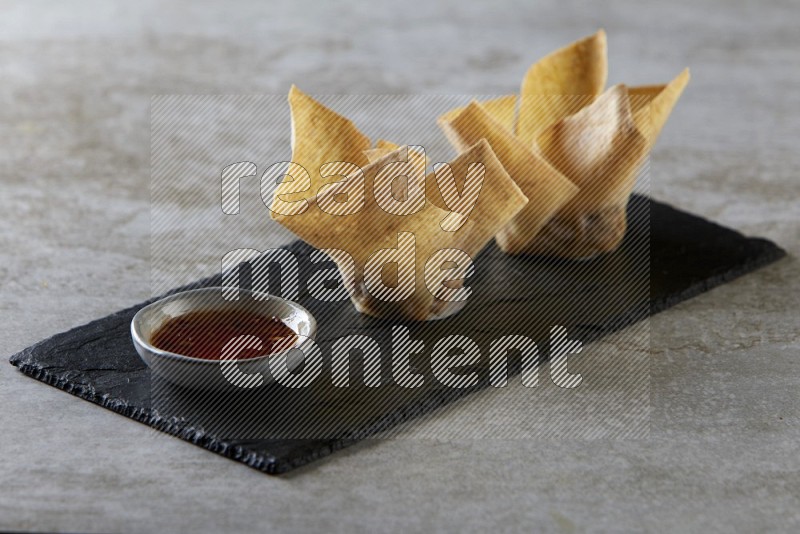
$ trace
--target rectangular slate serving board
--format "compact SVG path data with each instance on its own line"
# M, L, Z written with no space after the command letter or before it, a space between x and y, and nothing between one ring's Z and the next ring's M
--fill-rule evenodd
M143 303L44 340L11 357L11 363L27 375L140 422L270 474L283 473L353 443L435 409L488 385L488 371L485 362L475 367L481 378L476 386L463 389L444 388L429 379L423 388L407 389L391 383L391 322L359 315L349 302L326 303L312 299L303 286L304 276L321 265L312 266L307 256L313 249L299 241L287 246L300 260L300 301L319 321L318 344L326 355L335 340L349 334L367 334L381 345L386 386L375 388L364 387L361 357L350 355L350 388L334 388L329 380L318 380L312 387L293 391L268 387L242 392L212 394L177 388L151 375L132 347L129 331L130 320ZM425 349L410 362L430 379L430 349L437 340L451 334L469 335L486 355L490 340L509 334L523 334L535 340L544 340L551 325L566 326L571 338L589 342L783 257L785 252L767 239L747 238L737 232L636 194L629 203L629 226L623 245L614 253L584 262L503 256L492 244L475 259L476 273L468 282L474 291L464 311L453 317L436 322L406 323L412 338L425 341ZM520 357L509 357L509 375L520 372ZM221 285L218 276L190 285L194 287ZM279 276L270 276L270 292L279 293ZM242 286L249 284L247 271L242 269ZM215 407L226 406L224 417ZM586 306L587 301L603 305Z

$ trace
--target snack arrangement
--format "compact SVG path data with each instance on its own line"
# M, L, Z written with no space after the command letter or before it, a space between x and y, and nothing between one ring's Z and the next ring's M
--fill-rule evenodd
M527 199L502 166L485 140L480 140L465 150L444 169L425 175L425 154L381 140L375 146L347 120L293 87L289 96L292 118L293 162L287 173L292 179L282 181L275 190L271 209L272 217L310 244L328 254L338 266L351 300L359 311L375 316L422 320L446 316L459 310L465 299L457 294L473 258L527 203ZM382 268L387 261L397 265L396 273L387 274ZM448 281L436 278L448 271L439 267L451 263ZM393 179L401 175L407 177L406 183Z
M607 49L605 31L600 32L551 53L530 67L523 80L519 97L512 95L452 110L439 118L439 123L454 146L459 150L481 138L486 138L511 176L530 199L529 204L496 237L502 251L513 254L529 253L568 258L585 258L616 250L625 234L627 201L635 183L638 170L655 142L671 111L689 80L688 68L667 84L635 87L618 84L604 91L607 77Z
M292 122L292 162L273 193L271 217L337 262L349 295L358 310L375 316L422 320L443 317L457 311L467 296L459 293L471 266L471 260L494 236L501 250L509 254L532 254L579 260L615 250L625 236L627 203L642 164L690 77L686 69L668 84L629 88L621 83L604 90L607 76L606 37L602 30L540 59L525 74L519 96L511 95L454 109L438 118L438 123L458 152L456 159L428 174L424 147L398 145L382 139L373 144L353 123L292 86L289 96ZM383 269L387 263L397 266L394 274Z

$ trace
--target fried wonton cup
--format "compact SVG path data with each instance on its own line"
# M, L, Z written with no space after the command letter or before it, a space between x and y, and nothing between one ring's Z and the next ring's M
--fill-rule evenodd
M460 150L471 140L486 138L511 176L530 199L529 204L496 237L501 249L510 254L527 253L569 258L585 258L615 250L625 236L627 203L641 166L689 79L688 70L684 70L670 84L629 88L620 84L603 91L607 76L606 37L603 30L554 52L533 65L526 74L522 84L520 97L505 97L452 110L439 118L439 123L455 147ZM530 188L539 181L550 184L555 188L551 196L541 197ZM510 113L518 102L518 115Z
M338 266L351 301L360 312L383 318L417 320L437 319L458 311L465 302L463 280L470 273L471 261L498 231L513 218L528 200L502 166L487 142L482 140L467 148L447 166L427 175L424 152L380 140L374 148L351 122L293 88L289 96L292 118L293 162L273 195L272 217L308 243L326 253ZM392 263L396 269L384 269L386 263ZM466 187L479 181L481 188Z

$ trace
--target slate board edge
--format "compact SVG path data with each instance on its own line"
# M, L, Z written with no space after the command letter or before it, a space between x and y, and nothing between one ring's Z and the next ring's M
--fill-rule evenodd
M412 414L404 408L386 414L370 428L363 430L353 438L328 440L325 447L310 449L307 453L288 459L279 459L250 448L206 435L192 427L154 414L151 409L132 406L123 400L107 395L98 395L91 385L74 384L52 372L30 361L29 356L42 344L52 339L52 337L35 344L12 356L9 361L24 374L59 389L141 423L268 474L281 474L326 456L392 426L394 418L405 421L447 404L451 399L434 399L431 404L412 407ZM734 271L729 271L702 281L669 298L650 301L649 315L657 313L774 262L786 256L786 252L771 241L761 238L747 238L750 243L758 243L762 250L758 257L741 265ZM110 316L128 313L161 298L157 297L117 312ZM85 328L109 316L75 327L57 336ZM200 285L204 281L200 281L168 292L172 293ZM639 320L634 317L623 318L620 328ZM607 331L597 333L597 338L619 328L612 328ZM719 225L704 219L708 223Z
M689 287L685 290L669 298L650 301L650 315L654 315L692 298L753 272L782 259L788 255L786 251L771 241L758 237L751 237L746 239L752 243L759 243L763 251L759 257L741 264L740 268L735 271L728 271L706 279Z

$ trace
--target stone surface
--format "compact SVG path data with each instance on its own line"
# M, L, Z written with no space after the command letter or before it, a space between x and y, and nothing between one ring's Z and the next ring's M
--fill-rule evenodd
M530 440L425 438L428 421L409 430L404 439L358 445L281 479L268 477L26 378L10 365L0 365L2 484L0 491L0 529L84 531L356 530L531 530L562 532L589 530L755 531L797 530L800 488L800 329L797 310L800 287L800 206L797 183L800 94L800 40L795 27L799 9L795 1L680 1L650 4L632 1L505 3L425 2L415 6L373 2L366 8L350 1L322 8L309 0L280 3L233 2L199 7L187 2L6 2L0 28L4 82L0 88L1 187L0 262L3 325L0 342L8 356L41 339L149 297L149 103L152 93L284 93L293 82L311 93L501 93L514 90L528 64L551 49L603 26L609 31L610 82L649 83L665 81L688 64L694 77L654 151L650 186L653 196L751 235L765 236L786 248L790 257L656 316L650 321L652 414L649 440ZM481 405L464 403L447 412L447 421L470 421L480 417Z

